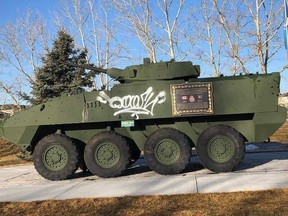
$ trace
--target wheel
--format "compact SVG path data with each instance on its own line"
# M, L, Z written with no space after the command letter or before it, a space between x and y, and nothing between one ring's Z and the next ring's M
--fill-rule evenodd
M131 157L129 145L124 137L114 132L101 132L90 139L85 148L84 153L84 159L87 166L90 171L94 174L98 176L106 178L111 177L115 177L121 175L125 171L129 164Z
M129 141L131 153L131 158L129 164L130 165L131 165L136 162L139 158L141 154L141 152L137 146L134 142L135 141L131 141L130 143Z
M79 153L74 142L68 137L64 135L58 134L52 134L45 137L38 142L34 150L33 155L33 159L35 168L40 175L45 178L51 180L63 180L68 178L75 173L78 167L79 163Z
M164 128L156 131L149 136L145 144L144 149L144 155L148 165L151 169L160 174L166 175L170 175L179 173L185 169L190 162L192 146L188 139L184 134L177 130L172 128Z
M205 130L199 137L197 142L196 149L199 159L204 166L208 169L212 171L217 173L222 172L229 172L236 168L243 159L245 154L245 145L244 140L241 134L233 128L228 126L222 125L215 125L217 126L212 126Z

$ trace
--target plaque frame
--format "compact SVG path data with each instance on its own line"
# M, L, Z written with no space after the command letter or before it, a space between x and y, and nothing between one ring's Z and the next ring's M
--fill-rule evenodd
M173 116L194 115L210 115L214 114L213 99L213 86L211 82L205 82L201 83L192 83L176 84L170 85L170 90L172 102L172 114ZM201 88L208 91L204 91L203 96L207 97L207 101L208 105L207 108L191 109L190 108L186 109L177 109L177 90L178 90L182 89L187 91L191 90L191 96L193 93L193 89L197 89L195 88ZM200 95L202 94L197 94Z

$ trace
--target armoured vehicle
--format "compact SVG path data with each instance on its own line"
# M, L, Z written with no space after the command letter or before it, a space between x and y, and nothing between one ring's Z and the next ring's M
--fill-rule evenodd
M263 75L256 74L210 78L199 78L201 67L190 62L167 62L151 63L149 59L145 59L143 64L126 67L124 70L113 68L107 70L108 75L119 82L111 90L86 92L75 95L65 95L52 99L45 103L31 107L6 119L2 127L2 132L5 138L32 153L35 167L39 174L49 180L61 180L71 177L78 167L86 165L92 173L101 177L114 177L120 175L134 162L139 158L140 152L144 151L144 156L150 168L160 174L168 175L182 172L190 162L192 147L195 147L201 163L208 169L214 172L229 172L236 168L243 159L245 152L245 142L253 142L264 141L276 131L286 120L287 110L278 105L280 74L274 73Z

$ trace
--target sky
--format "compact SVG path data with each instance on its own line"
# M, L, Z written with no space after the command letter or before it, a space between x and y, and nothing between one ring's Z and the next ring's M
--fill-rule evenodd
M55 9L57 0L1 0L0 3L0 9L1 17L0 21L1 25L6 23L7 21L11 21L13 22L21 12L21 11L25 11L25 9L29 8L38 10L45 18L45 19L49 20L51 12Z
M52 22L51 18L57 6L57 0L0 0L0 11L1 17L0 22L0 26L10 21L11 22L15 21L20 14L27 9L37 10L44 18L47 22L49 28L49 22ZM280 71L282 69L283 65L287 64L288 60L287 51L284 47L284 43L283 41L283 46L277 55L273 58L273 64L270 64L269 71L270 72ZM288 72L287 70L282 73L281 92L283 93L288 92ZM209 70L209 68L205 68L205 65L201 65L202 69ZM260 71L260 69L256 68L250 71ZM198 64L192 59L188 59L193 61L193 63ZM284 37L283 40L284 41Z

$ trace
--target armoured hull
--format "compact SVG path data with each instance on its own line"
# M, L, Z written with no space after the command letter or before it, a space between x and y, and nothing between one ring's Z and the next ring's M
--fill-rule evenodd
M70 136L86 142L96 133L103 130L113 130L135 140L138 147L143 150L146 137L158 128L167 127L172 127L184 132L196 143L199 134L211 125L224 124L235 128L250 142L264 141L270 136L285 122L287 112L285 108L278 106L279 74L275 74L216 78L191 80L184 82L180 80L150 82L152 81L130 83L114 86L110 91L92 92L69 96L65 95L21 112L6 120L3 129L5 138L26 148L35 145L42 137L54 131L61 130Z

